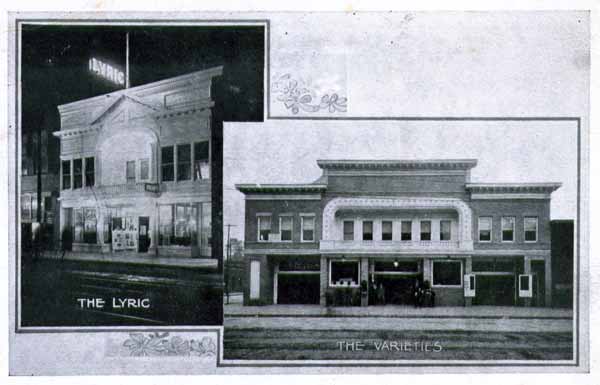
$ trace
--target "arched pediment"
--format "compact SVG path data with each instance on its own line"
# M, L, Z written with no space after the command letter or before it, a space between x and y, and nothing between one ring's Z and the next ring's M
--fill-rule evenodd
M322 240L334 240L335 218L336 212L343 209L372 209L376 210L395 209L451 209L457 211L459 218L459 241L466 247L472 246L472 215L471 208L463 201L457 198L411 197L341 197L333 199L326 204L323 213Z

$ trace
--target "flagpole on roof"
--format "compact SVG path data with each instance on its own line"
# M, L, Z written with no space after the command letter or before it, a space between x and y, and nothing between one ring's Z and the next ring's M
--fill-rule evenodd
M126 71L125 77L126 75L126 81L125 88L130 88L129 59L129 32L127 32L126 35Z

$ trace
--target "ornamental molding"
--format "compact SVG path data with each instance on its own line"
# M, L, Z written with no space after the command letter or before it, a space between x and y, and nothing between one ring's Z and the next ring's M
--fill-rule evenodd
M549 183L507 183L479 183L481 184L472 183L466 184L466 189L475 194L496 193L506 193L510 194L515 193L530 193L534 194L537 193L548 194L556 190L562 186L562 183L554 182Z
M406 198L365 197L345 198L335 198L328 202L323 211L322 240L334 240L335 216L337 210L362 208L369 209L421 209L425 210L430 209L453 209L457 211L459 218L459 240L461 245L472 245L472 212L470 207L463 201L457 198L410 197Z
M318 166L325 170L417 170L461 170L465 171L469 170L477 165L477 159L426 159L422 160L317 160Z

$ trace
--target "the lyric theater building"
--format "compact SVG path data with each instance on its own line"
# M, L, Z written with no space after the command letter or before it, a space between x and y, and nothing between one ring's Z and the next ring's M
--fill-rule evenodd
M560 187L560 183L532 183L516 184L470 183L470 171L478 162L468 160L317 161L324 174L316 182L306 184L266 185L242 184L235 187L245 195L245 252L246 264L244 304L272 304L311 303L325 305L413 304L416 281L422 287L430 286L435 294L435 305L464 306L477 305L550 306L552 297L550 206L551 193Z
M120 252L199 257L210 257L211 201L210 164L211 109L213 105L211 97L211 82L214 77L221 75L222 67L217 67L58 106L61 119L61 130L54 133L60 140L60 181L61 233L63 242L72 241L72 251L103 253Z

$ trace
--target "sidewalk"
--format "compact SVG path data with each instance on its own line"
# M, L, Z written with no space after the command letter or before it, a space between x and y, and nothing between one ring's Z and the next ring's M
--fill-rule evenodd
M64 255L64 260L96 262L122 263L148 265L192 268L217 269L218 263L217 259L211 258L166 257L163 256L159 257L153 256L146 253L128 252L114 252L109 254L97 253L76 253L68 251ZM55 259L57 258L45 254L42 258Z
M573 316L571 309L523 307L476 306L466 307L447 307L443 306L430 308L416 308L409 306L388 305L384 306L352 307L323 307L319 305L278 305L256 306L244 306L240 304L224 305L224 317L241 317L318 318L366 318L439 318L450 319L463 318L486 319L554 319L571 320Z

